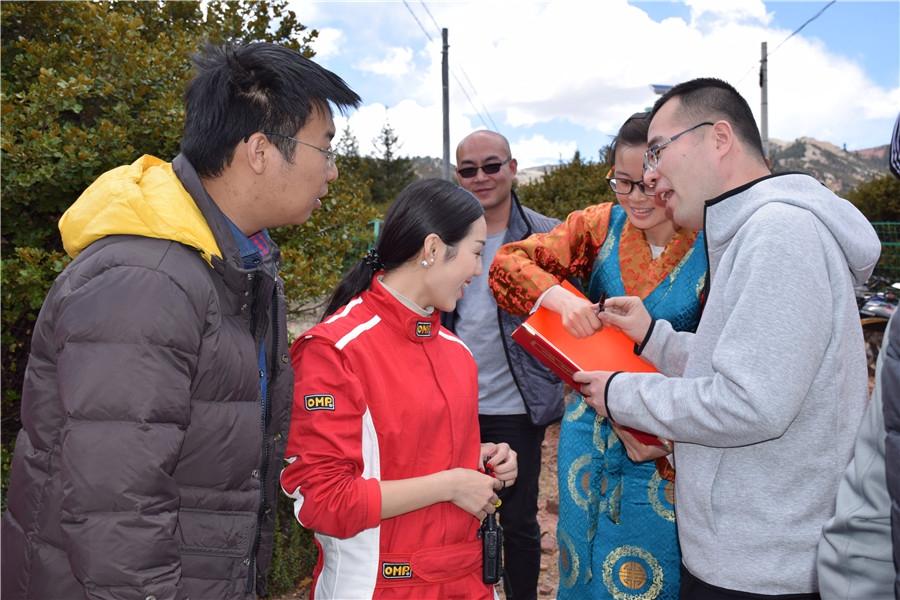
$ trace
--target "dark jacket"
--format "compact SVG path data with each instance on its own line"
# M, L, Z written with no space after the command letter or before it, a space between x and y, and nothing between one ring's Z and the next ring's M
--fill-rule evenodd
M524 319L497 308L497 318L503 344L503 349L514 380L524 402L532 423L536 425L547 425L561 418L564 409L563 398L563 386L558 377L543 366L510 337L512 331L522 323ZM523 206L512 191L512 207L504 244L525 239L533 233L541 233L549 231L559 224L558 220L547 217ZM442 314L442 325L454 332L458 312Z
M894 590L895 597L900 599L900 318L895 314L891 319L886 333L881 358L883 362L881 366L880 381L886 432L885 449L885 458L887 486L891 499L891 513L894 565L895 569Z
M181 156L171 165L148 156L102 175L69 210L59 224L67 251L77 256L57 279L46 298L35 327L22 397L22 420L12 464L7 510L2 519L2 598L15 599L135 598L242 599L265 593L265 577L271 558L276 485L290 416L293 376L288 357L282 282L267 269L245 270L224 216L203 189L193 167ZM268 398L260 399L259 343L267 347Z

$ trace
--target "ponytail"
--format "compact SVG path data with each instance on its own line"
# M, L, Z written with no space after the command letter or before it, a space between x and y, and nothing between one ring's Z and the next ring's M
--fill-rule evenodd
M323 320L358 295L370 287L373 276L380 271L391 271L415 257L422 247L427 236L432 233L436 234L449 246L456 244L467 235L473 222L483 215L481 204L472 194L453 183L438 179L423 179L410 184L401 191L388 210L378 238L373 249L346 273L332 294L323 316Z
M364 259L361 259L346 273L333 292L321 320L323 320L328 317L354 297L358 295L370 287L373 271L371 267L367 264Z

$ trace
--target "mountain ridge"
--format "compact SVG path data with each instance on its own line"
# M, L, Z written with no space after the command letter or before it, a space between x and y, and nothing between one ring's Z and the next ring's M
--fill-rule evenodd
M846 150L832 143L808 137L801 137L791 141L770 139L770 156L773 163L773 172L799 171L810 174L836 193L845 193L862 183L889 173L888 164L889 144L856 150ZM439 158L418 156L411 158L416 176L420 178L441 177L443 160ZM561 164L549 164L534 167L520 168L517 175L519 184L527 184L540 179L546 173L558 168ZM451 171L455 170L455 166L451 164Z

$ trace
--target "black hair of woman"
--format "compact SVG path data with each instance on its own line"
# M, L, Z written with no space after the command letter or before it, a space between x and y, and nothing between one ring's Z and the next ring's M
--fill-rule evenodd
M370 286L374 272L373 263L385 271L390 271L416 258L429 234L436 234L448 247L443 260L452 260L455 255L454 245L467 235L473 223L483 215L484 211L478 200L468 191L451 182L439 179L423 179L410 184L403 189L388 209L377 240L371 254L359 260L344 276L334 291L322 318L326 318Z
M607 163L612 166L615 161L615 153L619 145L628 146L646 146L650 120L650 112L641 112L634 114L623 123L609 148L607 155Z

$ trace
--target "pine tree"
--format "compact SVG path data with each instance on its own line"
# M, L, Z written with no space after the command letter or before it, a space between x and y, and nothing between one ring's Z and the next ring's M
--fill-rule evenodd
M372 141L379 153L375 158L369 175L372 181L372 201L378 204L389 204L404 187L416 178L413 168L413 162L410 158L397 156L397 152L400 148L399 139L390 124L386 121L378 137Z

